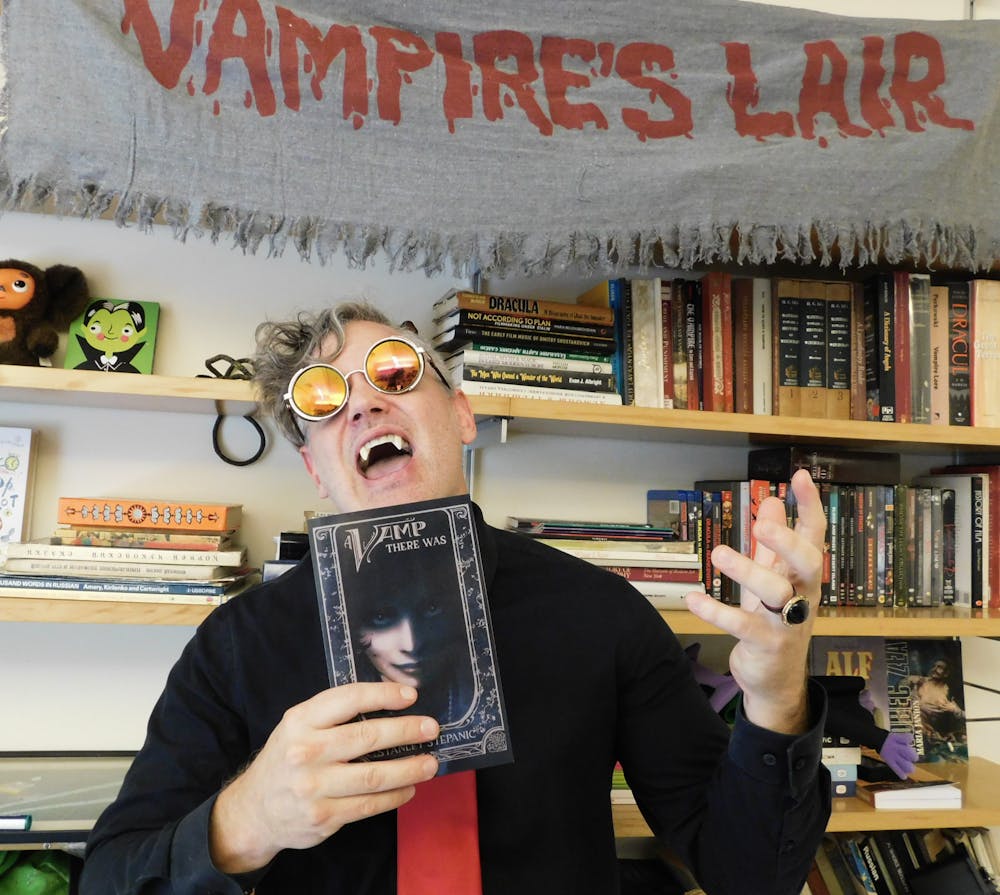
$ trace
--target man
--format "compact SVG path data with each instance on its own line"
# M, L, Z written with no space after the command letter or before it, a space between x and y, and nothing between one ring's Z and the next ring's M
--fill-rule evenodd
M819 767L824 701L820 688L807 688L805 671L812 607L818 602L825 518L809 473L800 472L791 483L799 509L796 530L788 529L780 501L765 501L755 527L759 545L755 561L722 546L713 553L714 566L743 585L744 607L726 606L702 594L688 597L690 611L738 638L729 664L743 691L743 708L732 735L708 705L673 634L643 597L618 577L513 533L478 524L514 762L475 772L484 895L617 892L618 882L609 800L611 770L620 761L651 828L686 860L711 895L798 895L829 813L829 778ZM102 816L89 843L81 893L291 893L393 893L396 879L396 810L436 771L436 759L425 755L369 763L352 761L374 750L434 740L439 728L435 719L407 714L356 721L358 714L404 709L417 699L413 688L387 681L328 688L310 564L306 563L213 612L183 652L150 719L148 736L116 801ZM298 449L320 495L344 512L466 493L461 450L475 438L476 423L465 395L449 386L429 352L367 305L350 305L285 324L265 324L258 332L257 377L265 405ZM392 343L402 339L418 347L395 355ZM410 366L402 382L380 372Z

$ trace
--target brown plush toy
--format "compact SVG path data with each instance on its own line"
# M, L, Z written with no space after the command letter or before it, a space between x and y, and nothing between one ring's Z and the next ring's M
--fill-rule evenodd
M84 309L89 299L89 290L83 272L74 266L54 265L44 270L23 261L11 259L0 262L0 363L40 366L40 358L51 357L58 345L58 332L65 329Z

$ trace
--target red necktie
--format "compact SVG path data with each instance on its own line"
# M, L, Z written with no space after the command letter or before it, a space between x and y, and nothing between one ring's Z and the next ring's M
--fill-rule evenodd
M479 850L475 771L465 771L436 777L417 786L415 797L397 810L397 895L481 895L482 888Z

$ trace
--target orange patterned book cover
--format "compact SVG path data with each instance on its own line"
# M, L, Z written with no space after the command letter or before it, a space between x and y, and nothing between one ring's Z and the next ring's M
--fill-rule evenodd
M57 522L63 525L86 526L99 525L108 528L147 528L154 527L166 530L225 532L239 527L242 514L242 505L194 501L117 497L109 498L82 497L59 497Z

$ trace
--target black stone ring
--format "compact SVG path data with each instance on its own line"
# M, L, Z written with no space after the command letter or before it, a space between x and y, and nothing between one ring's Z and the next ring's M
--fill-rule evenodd
M773 607L761 601L761 605L770 612L781 616L782 623L787 626L799 625L806 621L810 613L810 604L807 598L798 594L793 587L792 597L780 607Z

